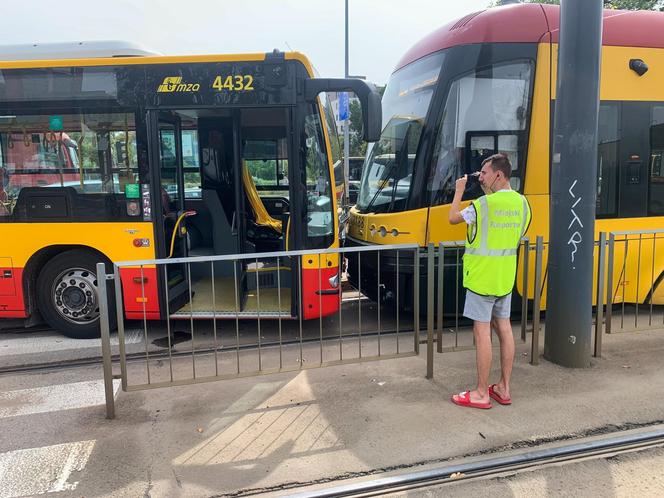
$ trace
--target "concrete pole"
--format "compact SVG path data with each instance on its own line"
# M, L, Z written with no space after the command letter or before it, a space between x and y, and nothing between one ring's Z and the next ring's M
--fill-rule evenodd
M560 11L560 31L553 142L550 212L550 245L548 263L548 280L546 326L544 354L546 359L563 366L577 368L589 367L591 355L594 227L597 185L597 138L602 27L602 0L562 0Z
M343 167L344 175L345 202L349 203L349 155L350 151L349 140L350 142L349 135L350 119L347 119L344 124L344 163ZM345 0L345 72L344 77L349 78L349 23L348 0ZM350 103L348 112L350 113Z

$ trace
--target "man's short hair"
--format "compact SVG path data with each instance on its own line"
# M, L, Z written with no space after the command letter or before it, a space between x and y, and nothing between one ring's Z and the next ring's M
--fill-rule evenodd
M488 162L490 166L494 172L501 171L505 177L505 178L509 179L511 175L512 167L510 162L508 158L505 154L498 153L491 156L486 159L482 162L482 166Z

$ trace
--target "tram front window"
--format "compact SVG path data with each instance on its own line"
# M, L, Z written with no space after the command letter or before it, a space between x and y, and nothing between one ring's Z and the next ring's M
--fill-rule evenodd
M519 61L483 67L455 78L450 85L434 150L434 165L427 185L432 206L450 203L454 195L456 178L479 171L483 160L495 153L504 153L509 157L513 170L511 178L512 188L521 191L525 159L526 130L528 119L531 81L533 69L531 61ZM467 189L463 199L480 197L483 192L475 181Z
M358 195L357 209L364 213L375 212L400 211L406 209L406 202L409 194L415 156L423 128L424 122L442 66L444 53L437 53L422 59L395 72L388 84L382 101L383 109L383 130L379 141L370 145Z

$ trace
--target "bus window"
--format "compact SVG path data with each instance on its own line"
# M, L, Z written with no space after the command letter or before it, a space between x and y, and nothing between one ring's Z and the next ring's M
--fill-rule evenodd
M338 201L341 201L343 198L345 187L344 165L342 155L340 142L331 102L327 94L324 92L318 95L321 102L326 123L326 128L330 145L330 153L332 158L336 196ZM339 207L342 207L343 202L339 202Z
M248 139L243 142L242 158L247 166L257 188L263 196L276 195L288 198L288 168L287 145L285 138L276 138L272 139Z
M485 67L459 77L452 82L447 96L434 152L434 168L430 175L428 186L431 205L451 203L455 188L455 180L465 174L480 170L482 161L494 153L501 152L507 154L513 166L512 186L520 190L523 177L527 121L533 65L529 60ZM464 198L476 198L483 194L478 186L468 191Z
M315 111L305 116L302 148L306 181L306 207L302 214L307 228L305 248L325 248L330 246L334 238L334 228L332 195L333 195L329 168L323 140L322 126L319 114Z
M139 184L138 174L134 115L127 113L91 113L50 116L45 114L13 116L8 122L0 123L0 140L3 150L1 167L3 171L6 198L2 215L11 215L22 189L28 187L71 187L77 194L123 194L128 184ZM114 214L109 211L98 215L111 220L116 215L123 216L121 210Z
M174 127L170 128L164 127L159 129L159 141L161 164L160 178L162 190L169 196L164 200L168 199L169 204L164 206L165 211L177 210L176 203L180 198L180 190L177 178L177 167L176 131Z
M655 105L652 110L650 130L650 162L649 195L649 214L659 216L664 215L664 163L663 159L664 155L664 106L660 105Z
M198 129L183 129L181 133L184 180L185 188L184 194L185 198L192 199L201 198L201 181L198 136Z

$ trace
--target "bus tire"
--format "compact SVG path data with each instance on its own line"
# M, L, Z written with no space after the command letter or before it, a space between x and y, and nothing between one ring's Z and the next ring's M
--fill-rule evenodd
M110 262L91 252L77 249L64 252L54 257L45 264L38 276L36 294L38 309L48 325L69 337L79 339L100 338L99 301L98 283L96 276L96 264L101 261L105 261L108 272L110 268ZM109 303L110 329L115 328L116 321L114 293L107 287Z

